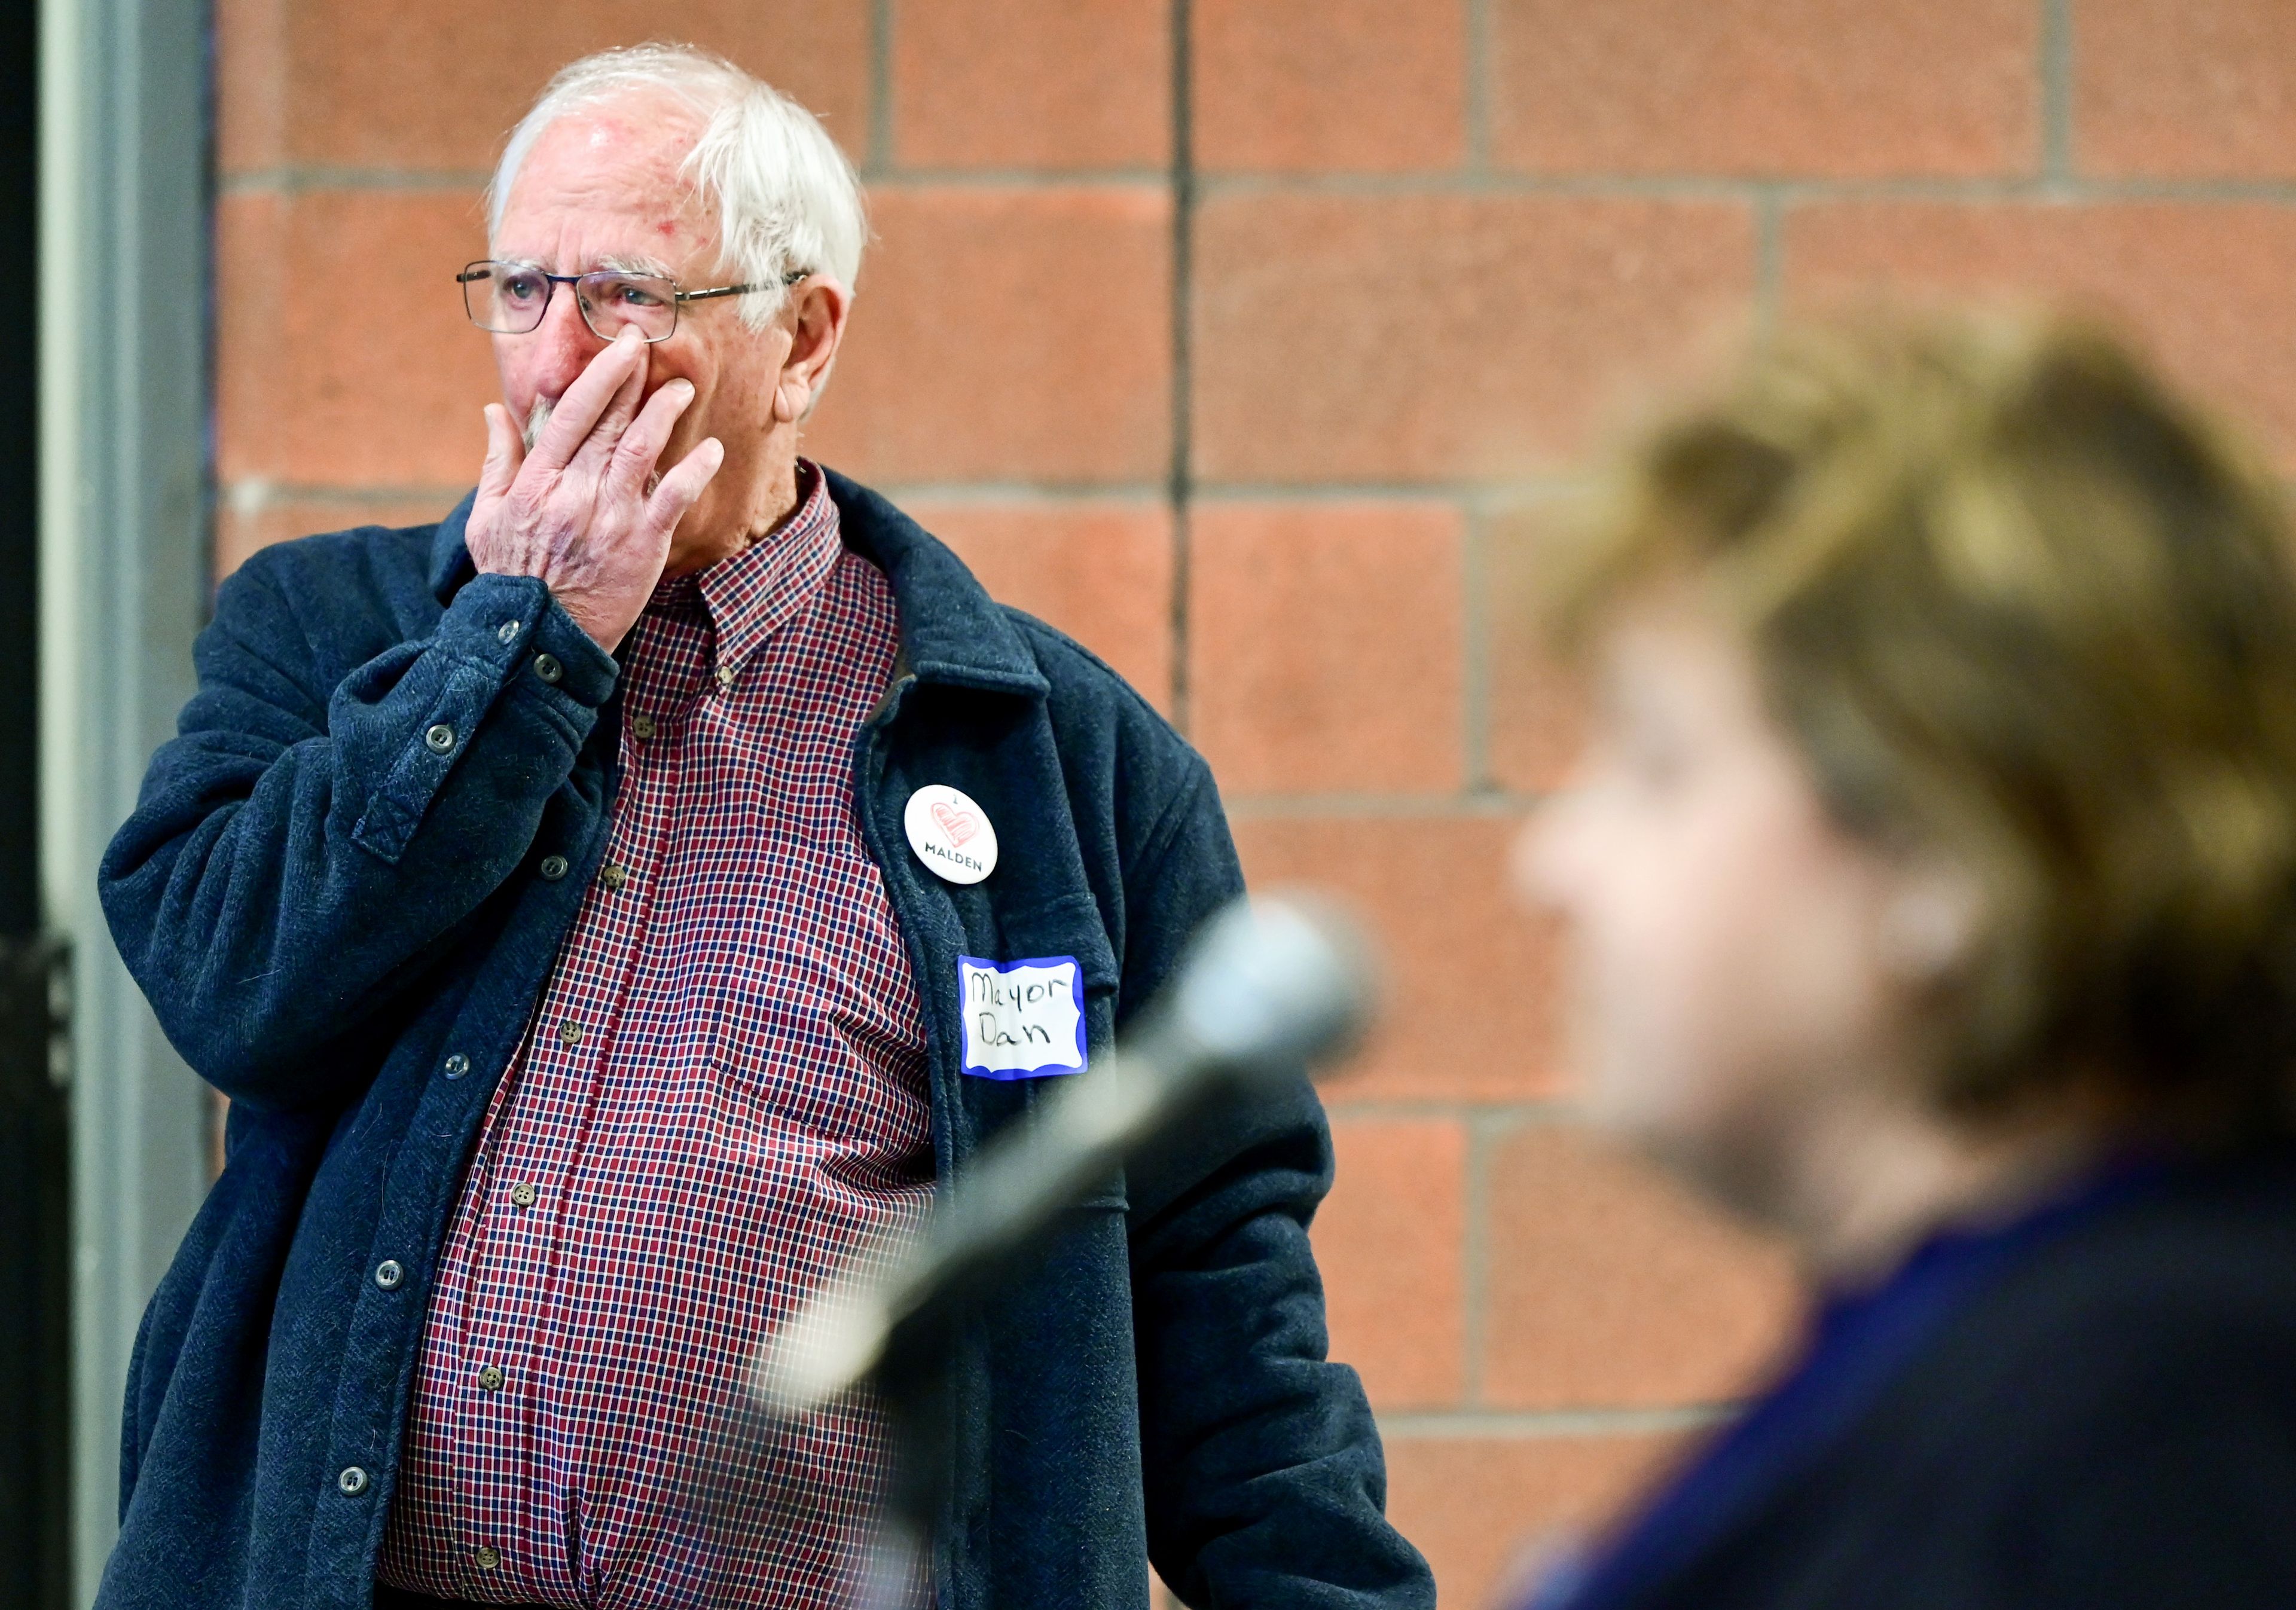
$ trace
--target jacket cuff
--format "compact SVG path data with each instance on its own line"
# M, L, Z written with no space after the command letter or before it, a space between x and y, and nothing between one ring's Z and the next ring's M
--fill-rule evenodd
M592 710L603 706L611 696L619 679L619 664L571 618L537 577L480 574L463 586L439 625L435 641L457 658L480 660L496 667L504 683L518 676L529 677Z
M389 863L398 862L497 697L525 685L529 695L561 706L559 724L575 734L587 730L597 708L611 697L619 676L619 666L557 605L540 579L482 574L463 586L433 633L431 644L443 670L395 759L351 831L354 841Z

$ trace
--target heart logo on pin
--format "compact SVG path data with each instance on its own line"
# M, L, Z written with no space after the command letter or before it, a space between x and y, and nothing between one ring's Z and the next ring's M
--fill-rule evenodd
M994 872L998 858L998 839L995 823L979 805L959 790L946 784L929 784L914 791L906 803L902 821L911 847L920 862L945 882L960 885L978 884Z
M955 845L962 846L978 832L980 822L972 813L945 802L938 802L931 806L931 815Z

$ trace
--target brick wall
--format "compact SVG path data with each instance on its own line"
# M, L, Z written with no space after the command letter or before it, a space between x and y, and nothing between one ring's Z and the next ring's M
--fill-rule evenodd
M1389 1431L1396 1516L1436 1560L1449 1605L1479 1603L1521 1533L1603 1513L1777 1345L1794 1300L1782 1262L1581 1135L1562 1103L1547 996L1549 939L1509 910L1499 883L1505 842L1566 750L1570 712L1500 606L1559 478L1604 422L1722 333L1787 311L1895 291L2059 293L2132 319L2180 375L2245 415L2280 463L2296 469L2296 7L2274 0L805 0L576 1L540 11L422 0L219 0L218 569L266 541L361 520L433 519L473 478L492 371L448 277L483 247L475 198L502 131L562 59L664 28L731 53L817 109L870 182L878 232L846 358L811 450L892 492L966 554L992 588L1094 644L1182 723L1219 771L1252 874L1336 884L1377 919L1394 964L1390 1025L1332 1098L1341 1182L1318 1228L1338 1353L1360 1368Z

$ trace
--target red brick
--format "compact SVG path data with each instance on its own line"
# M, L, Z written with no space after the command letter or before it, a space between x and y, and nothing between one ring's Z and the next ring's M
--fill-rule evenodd
M1334 1189L1314 1221L1314 1245L1324 1279L1333 1358L1357 1368L1376 1408L1396 1410L1453 1404L1463 1390L1466 1132L1456 1119L1337 1118L1332 1124L1338 1169Z
M1487 748L1493 781L1510 790L1542 792L1558 786L1577 757L1584 729L1583 690L1572 672L1552 653L1541 621L1538 585L1544 573L1538 560L1560 508L1544 503L1492 518L1485 528L1483 584L1479 590L1487 658Z
M214 0L216 158L219 170L228 175L275 167L285 160L286 107L290 77L287 66L287 0Z
M1485 1402L1530 1410L1706 1404L1742 1395L1792 1338L1799 1318L1799 1287L1783 1249L1756 1238L1650 1166L1569 1125L1535 1125L1509 1137L1490 1161L1482 1388Z
M1068 0L1048 6L1037 0L902 0L893 13L893 151L902 167L980 167L1051 169L1163 168L1171 160L1169 0Z
M1252 503L1200 503L1190 518L1190 731L1231 797L1268 792L1456 790L1463 780L1461 518L1450 505L1416 503L1307 504Z
M2030 0L1922 0L1921 4L1877 6L1862 0L1644 0L1634 4L1587 4L1585 0L1495 0L1493 144L1500 162L1537 172L1730 174L1800 176L1981 175L2031 172L2038 161L2038 6Z
M2087 171L2125 176L2202 176L2282 179L2296 176L2296 11L2284 0L2112 0L2112 4L2081 7L2076 17L2074 119L2076 162Z
M816 422L815 448L826 461L868 478L916 481L1011 478L1065 483L1160 480L1168 469L1170 407L1169 201L1163 189L1144 185L1039 189L886 186L874 194L874 223L882 239L865 272L844 356Z
M813 109L857 161L866 156L870 0L689 0L673 12L637 0L567 0L543 12L514 6L471 5L459 0L399 0L387 5L342 4L342 0L283 0L286 36L285 147L287 159L299 164L467 172L489 168L506 134L559 68L590 51L669 36L724 53ZM222 40L224 57L259 46L235 32Z
M1466 153L1466 28L1464 0L1423 0L1409 5L1385 0L1198 0L1192 13L1193 132L1197 160L1208 169L1399 171L1456 168Z
M1626 199L1428 195L1352 196L1278 192L1215 195L1201 212L1193 337L1193 435L1199 471L1212 479L1293 482L1499 478L1552 469L1578 454L1594 422L1652 375L1669 378L1702 339L1742 323L1751 304L1754 256L1751 215L1738 203Z
M218 208L218 470L226 482L258 478L311 486L456 486L473 481L484 449L483 405L497 395L488 339L466 323L452 278L456 269L483 250L483 231L474 199L468 192L357 192L226 197Z
M955 550L996 600L1027 610L1071 635L1104 658L1130 683L1160 707L1168 705L1171 680L1174 552L1168 507L1148 503L1007 503L917 502L905 504L908 512Z
M1518 823L1503 817L1368 814L1324 817L1260 817L1245 813L1233 822L1246 873L1257 889L1294 884L1320 887L1345 899L1368 924L1384 962L1383 1015L1366 1044L1325 1093L1334 1101L1391 1098L1506 1100L1555 1093L1553 930L1519 908L1507 887L1505 862Z
M245 511L232 506L228 494L217 515L215 569L218 581L230 574L256 551L278 542L365 525L402 527L435 522L450 511L462 494L458 489L428 498L388 495L311 497L291 494L266 501Z
M1677 1459L1683 1439L1665 1435L1620 1434L1522 1437L1410 1435L1387 1439L1390 1520L1427 1556L1437 1579L1439 1602L1464 1609L1511 1602L1500 1595L1515 1586L1533 1557L1555 1543L1598 1532Z
M2296 298L2289 295L2291 265L2296 265L2296 211L2262 204L2165 202L2088 205L1882 203L1820 205L1790 214L1784 236L1789 299L1797 308L1859 307L1883 297L1916 300L1939 296L2027 302L2047 298L2121 322L2145 339L2174 375L2255 433L2284 469L2296 468Z

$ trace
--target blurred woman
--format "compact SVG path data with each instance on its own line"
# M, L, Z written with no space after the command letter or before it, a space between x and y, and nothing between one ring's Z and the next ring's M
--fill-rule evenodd
M2106 337L2063 324L1932 324L1791 338L1627 457L1561 597L1562 634L1595 688L1593 735L1575 779L1525 832L1520 879L1572 932L1590 1102L1597 1118L1740 1214L1783 1231L1802 1252L1823 1296L1800 1353L1770 1391L1598 1550L1542 1585L1540 1610L2296 1606L2296 574L2274 484Z

